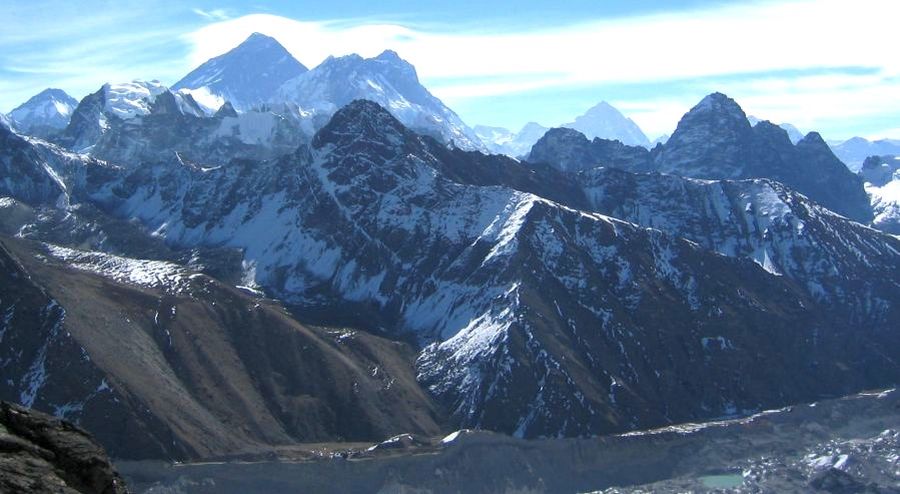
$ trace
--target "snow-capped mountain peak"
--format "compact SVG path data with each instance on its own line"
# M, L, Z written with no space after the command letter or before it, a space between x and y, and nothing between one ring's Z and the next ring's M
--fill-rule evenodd
M67 125L78 102L64 91L60 89L49 88L42 91L12 111L9 115L18 131L43 137L49 133L63 129Z
M198 102L215 110L228 100L237 110L244 111L269 101L283 83L309 70L298 61L274 38L258 33L254 33L241 44L224 54L209 60L195 69L174 85L173 90L189 91Z
M627 145L634 145L646 147L650 147L650 141L635 122L625 116L617 109L605 101L602 101L577 118L574 122L563 125L564 127L576 129L590 139L598 137L603 139L618 140Z
M388 110L405 125L418 132L431 135L446 143L465 149L483 149L483 145L475 133L450 109L420 84L415 68L395 52L388 50L373 58L364 58L355 54L338 57L330 57L313 69L285 83L279 90L273 101L290 102L311 113L319 120L326 120L340 108L357 99L366 99L376 102Z

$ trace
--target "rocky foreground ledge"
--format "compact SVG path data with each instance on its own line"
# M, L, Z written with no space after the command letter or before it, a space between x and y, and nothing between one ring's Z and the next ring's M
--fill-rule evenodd
M0 493L43 493L66 494L84 493L99 494L124 494L128 492L125 484L111 464L103 448L91 438L89 434L69 422L6 402L0 402Z

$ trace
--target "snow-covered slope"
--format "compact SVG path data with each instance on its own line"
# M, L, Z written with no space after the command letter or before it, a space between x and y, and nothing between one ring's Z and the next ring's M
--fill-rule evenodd
M859 172L865 183L866 190L869 195L875 217L872 224L882 230L895 234L900 235L900 156L887 155L885 156L873 156L866 159Z
M476 126L473 129L478 137L492 153L501 154L515 158L527 156L532 147L549 129L535 122L528 122L517 134L502 127Z
M431 135L441 141L463 149L485 149L475 133L449 108L420 84L415 68L392 51L388 50L373 58L365 59L355 54L337 58L330 57L315 68L285 83L272 100L297 103L302 110L314 113L321 125L340 108L356 99L366 99L377 103L387 109L406 126L419 132Z
M89 152L100 139L111 127L134 120L149 114L160 94L173 94L158 80L146 81L136 80L131 82L104 84L98 91L83 98L74 111L68 125L58 140L62 145L77 152ZM174 93L174 103L178 112L198 116L207 114L206 110L202 107L188 94Z
M306 72L307 68L294 58L277 40L259 33L254 33L238 46L224 54L209 60L198 67L172 86L173 91L184 91L190 93L198 103L215 111L226 101L230 102L234 108L241 112L252 109L270 101L282 84Z
M607 102L602 101L577 118L574 122L562 125L562 127L571 128L579 131L590 139L599 138L610 140L617 140L627 145L650 147L650 141L634 121L626 117L618 110Z
M722 255L750 259L775 276L785 276L794 280L812 297L825 303L829 310L843 310L868 324L890 327L892 318L897 317L894 289L899 278L900 246L895 240L833 213L774 181L762 179L737 181L711 181L656 174L632 174L612 169L594 169L579 175L577 181L584 185L592 209L693 241Z
M44 90L32 97L26 102L14 109L9 115L16 129L22 133L44 137L64 129L68 123L78 102L62 90L50 88Z

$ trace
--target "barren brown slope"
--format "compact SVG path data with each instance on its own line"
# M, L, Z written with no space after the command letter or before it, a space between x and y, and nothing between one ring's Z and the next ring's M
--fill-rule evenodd
M375 440L401 432L438 433L441 414L416 382L411 364L415 353L407 345L356 332L302 326L273 301L256 298L206 276L182 272L174 288L170 279L136 283L114 279L85 270L86 262L109 263L120 259L107 256L63 261L44 245L4 238L0 259L0 313L6 319L0 362L5 379L0 385L0 398L32 402L33 407L79 420L117 457L136 458L161 457L184 458L208 457L303 441Z

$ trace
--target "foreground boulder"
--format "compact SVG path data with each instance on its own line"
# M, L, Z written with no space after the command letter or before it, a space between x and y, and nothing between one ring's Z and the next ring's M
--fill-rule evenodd
M93 440L89 434L69 422L6 402L0 402L0 492L29 493L36 492L120 494L128 492L123 481L113 467L101 446Z

